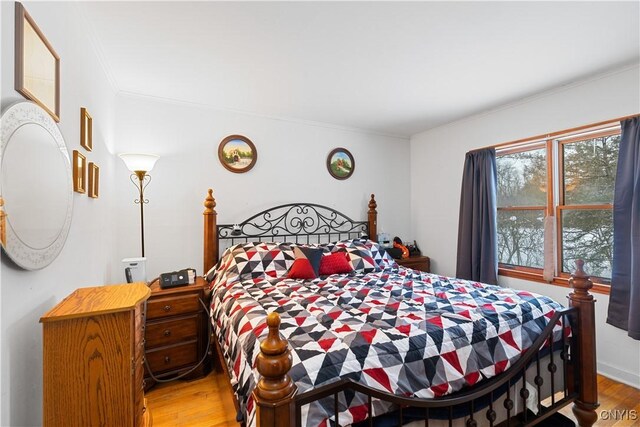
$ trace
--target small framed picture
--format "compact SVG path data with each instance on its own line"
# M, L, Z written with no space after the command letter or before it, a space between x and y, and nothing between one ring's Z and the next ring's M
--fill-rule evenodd
M86 178L87 166L86 157L77 150L73 150L73 181L74 191L80 193L85 193L86 189Z
M348 179L353 174L355 167L355 162L351 153L346 148L336 148L330 152L327 158L327 168L329 172L335 179L342 180Z
M222 140L218 149L218 157L223 166L228 170L235 173L243 173L252 169L257 161L257 153L255 145L248 138L241 135L230 135Z
M81 127L80 125L81 138L80 142L82 147L83 147L88 151L92 151L92 119L88 112L86 108L82 107L81 110Z
M88 167L88 196L92 198L99 198L99 168L94 162L89 162Z
M15 2L15 90L36 103L48 112L56 122L60 122L60 58L40 29L21 3Z

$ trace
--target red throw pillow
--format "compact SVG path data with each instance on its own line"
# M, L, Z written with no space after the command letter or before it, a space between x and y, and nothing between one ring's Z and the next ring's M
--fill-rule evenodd
M323 256L320 263L319 274L324 275L340 274L349 273L353 271L353 269L349 261L348 253L344 252L336 252L329 255Z
M315 279L316 275L311 263L308 259L304 258L297 258L294 262L288 273L288 278L295 279L301 279L306 280Z

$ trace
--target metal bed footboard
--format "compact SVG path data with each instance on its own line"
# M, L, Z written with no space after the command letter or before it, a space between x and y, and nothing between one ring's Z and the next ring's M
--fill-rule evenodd
M302 426L302 407L316 401L333 396L334 416L331 424L339 427L339 395L348 389L366 395L368 404L367 421L369 426L373 426L375 421L372 415L372 400L377 399L397 405L398 427L405 424L404 413L407 408L420 408L424 410L424 425L428 427L433 411L437 409L448 414L445 419L451 427L455 419L461 417L466 418L465 426L469 427L484 426L494 427L497 417L494 403L498 397L507 394L503 402L506 413L506 425L534 426L556 412L560 408L576 400L579 377L576 364L572 362L577 353L576 334L567 335L567 325L572 325L576 312L576 308L566 308L555 313L542 333L516 363L504 372L473 387L450 395L431 399L402 397L379 390L348 379L344 379L319 387L298 395L294 397L295 413L295 426ZM529 391L526 386L528 380L532 380L537 390L537 400L538 414L532 417L527 410L526 402L529 397ZM544 369L548 370L551 390L549 398L551 402L547 405L543 404L542 389L545 384ZM514 414L515 399L521 399L523 411L519 414ZM562 333L554 341L554 328L559 322L562 326ZM487 405L483 419L476 419L478 408ZM532 378L527 378L527 371L530 366L535 366L536 375ZM545 367L541 362L543 352L549 352L548 362ZM512 386L517 388L520 383L518 396L511 396ZM552 349L560 347L559 356ZM556 375L562 375L561 379L556 379ZM559 382L563 386L558 389Z

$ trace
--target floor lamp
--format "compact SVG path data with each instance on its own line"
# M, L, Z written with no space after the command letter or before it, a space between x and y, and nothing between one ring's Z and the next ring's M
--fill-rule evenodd
M142 257L145 257L144 236L144 205L150 202L144 198L144 191L151 180L151 176L148 174L152 169L160 156L149 154L124 153L119 155L129 170L134 173L130 174L130 179L139 192L139 198L133 202L140 205L141 244L142 250Z

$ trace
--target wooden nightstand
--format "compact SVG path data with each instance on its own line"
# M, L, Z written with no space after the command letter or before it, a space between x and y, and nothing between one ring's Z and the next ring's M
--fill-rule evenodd
M419 270L426 272L430 272L430 261L429 257L425 256L413 256L408 258L402 259L397 259L396 262L401 266L414 269Z
M151 295L147 303L147 312L145 330L146 356L150 368L156 377L160 379L173 377L187 371L197 365L204 355L207 347L209 316L199 301L202 300L206 306L208 302L205 298L205 292L208 288L205 281L202 277L197 277L194 284L161 290L158 279L150 285ZM211 369L210 357L208 355L204 362L190 374L186 375L183 379L195 379L207 375ZM145 365L145 391L157 383L150 377Z

